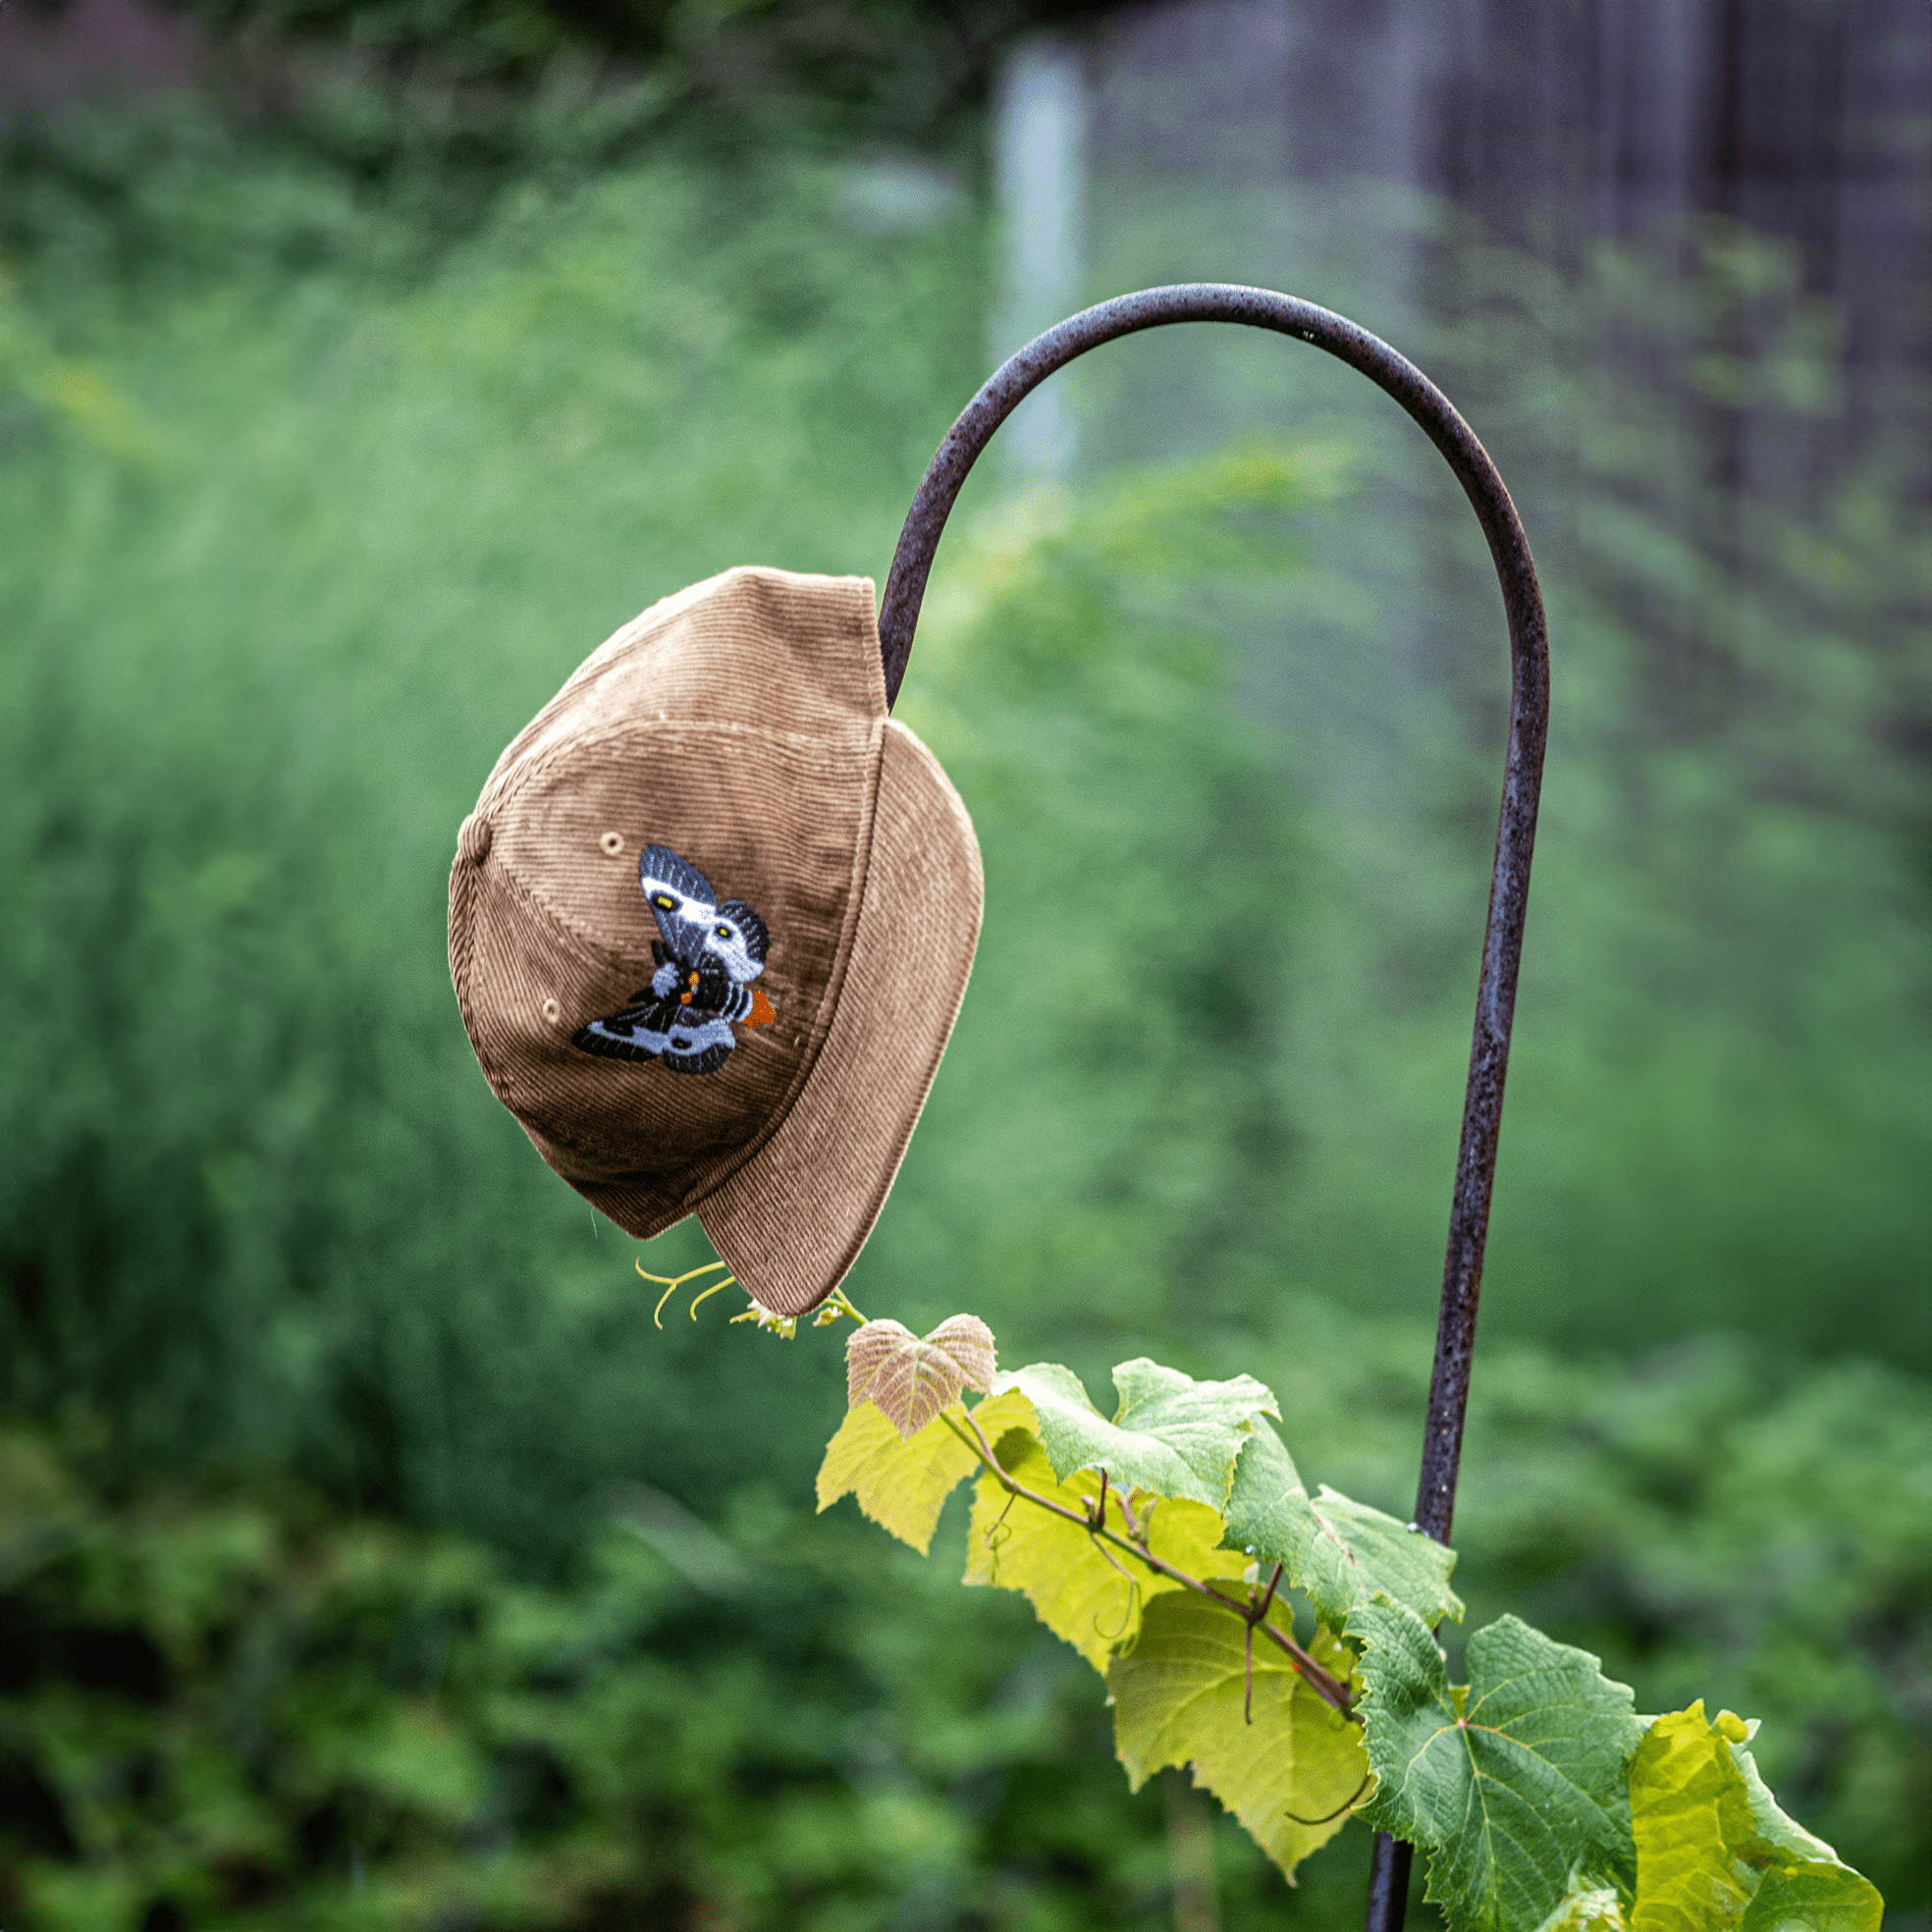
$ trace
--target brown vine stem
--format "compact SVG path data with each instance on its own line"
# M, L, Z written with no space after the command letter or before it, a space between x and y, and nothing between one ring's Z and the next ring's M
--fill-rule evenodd
M1264 1621L1283 1574L1284 1564L1277 1561L1265 1591L1258 1604L1254 1604L1251 1595L1251 1607L1246 1616L1247 1627L1244 1644L1244 1723L1252 1724L1253 1669L1253 1638L1256 1625Z
M1095 1522L1089 1512L1073 1510L1016 1480L999 1464L992 1446L971 1412L963 1412L974 1440L968 1440L947 1413L940 1417L1008 1492L1073 1524L1098 1540L1102 1538L1177 1584L1210 1598L1246 1623L1250 1639L1258 1627L1288 1658L1313 1690L1345 1717L1353 1717L1352 1700L1346 1687L1272 1622L1264 1621L1264 1611L1279 1581L1279 1565L1261 1609L1232 1597L1154 1554L1146 1545L1147 1529L1138 1529L1137 1539L1129 1539ZM1124 1520L1133 1525L1134 1519L1118 1492Z

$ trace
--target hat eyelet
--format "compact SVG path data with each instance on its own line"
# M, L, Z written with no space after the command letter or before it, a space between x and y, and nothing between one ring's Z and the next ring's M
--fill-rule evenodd
M615 858L621 854L625 842L621 832L615 831L608 831L599 837L599 846L607 856Z
M540 1009L545 1020L553 1026L561 1022L562 1012L561 1003L554 997L544 999Z

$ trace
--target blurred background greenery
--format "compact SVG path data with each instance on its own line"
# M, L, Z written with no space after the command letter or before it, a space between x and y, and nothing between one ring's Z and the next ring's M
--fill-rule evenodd
M1367 1839L1345 1833L1290 1893L1225 1822L1204 1922L1192 1793L1124 1790L1098 1683L1014 1601L957 1588L958 1520L924 1565L844 1513L813 1521L810 1477L841 1405L835 1336L651 1323L629 1243L547 1173L476 1074L446 982L442 921L453 834L499 748L598 640L655 598L735 562L882 575L915 480L985 367L1002 269L988 89L1010 37L1081 8L239 7L205 12L199 85L155 99L11 110L0 157L0 1922L14 1932L275 1927L1081 1928L1354 1922ZM1932 1788L1932 1336L1926 1320L1928 606L1925 369L1859 337L1859 294L1744 198L1600 234L1554 203L1398 188L1366 170L1167 165L1152 129L1182 89L1160 24L1210 6L1093 24L1085 295L1192 273L1276 284L1358 314L1436 373L1492 447L1523 507L1550 599L1557 706L1457 1540L1476 1620L1510 1606L1595 1649L1652 1710L1702 1695L1767 1720L1759 1753L1784 1802L1882 1884L1899 1924L1925 1924ZM1098 1392L1123 1356L1269 1380L1305 1469L1399 1513L1411 1495L1494 811L1504 652L1480 539L1439 462L1366 386L1278 343L1183 330L1118 347L1066 379L1079 455L1047 469L991 461L946 538L901 709L960 783L986 849L989 918L965 1016L853 1297L917 1325L973 1308L1014 1361L1067 1359ZM703 1256L688 1227L645 1255L662 1269Z

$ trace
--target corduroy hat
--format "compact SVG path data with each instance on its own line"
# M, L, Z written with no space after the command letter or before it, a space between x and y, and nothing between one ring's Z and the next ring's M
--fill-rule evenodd
M821 1304L847 1271L879 1216L944 1049L970 972L982 907L982 868L970 818L939 765L913 733L888 717L871 581L739 567L661 601L599 647L503 754L460 832L450 896L450 962L463 1020L486 1078L551 1166L628 1233L649 1238L695 1211L721 1257L758 1303L797 1315Z

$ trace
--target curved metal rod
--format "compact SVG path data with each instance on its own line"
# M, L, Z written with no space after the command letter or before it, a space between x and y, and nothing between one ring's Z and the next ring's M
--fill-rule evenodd
M1194 321L1245 324L1299 338L1348 363L1400 403L1447 460L1478 517L1498 575L1509 629L1512 674L1510 728L1416 1515L1421 1530L1446 1543L1451 1530L1547 729L1548 674L1546 621L1533 561L1509 494L1485 451L1459 413L1422 372L1382 341L1338 314L1273 291L1205 283L1151 289L1086 308L1036 339L994 372L948 432L922 480L899 539L882 605L879 627L888 705L897 698L937 545L965 477L998 426L1029 392L1071 359L1103 343L1153 327ZM1368 1932L1396 1932L1405 1909L1410 1849L1378 1836L1370 1886Z

